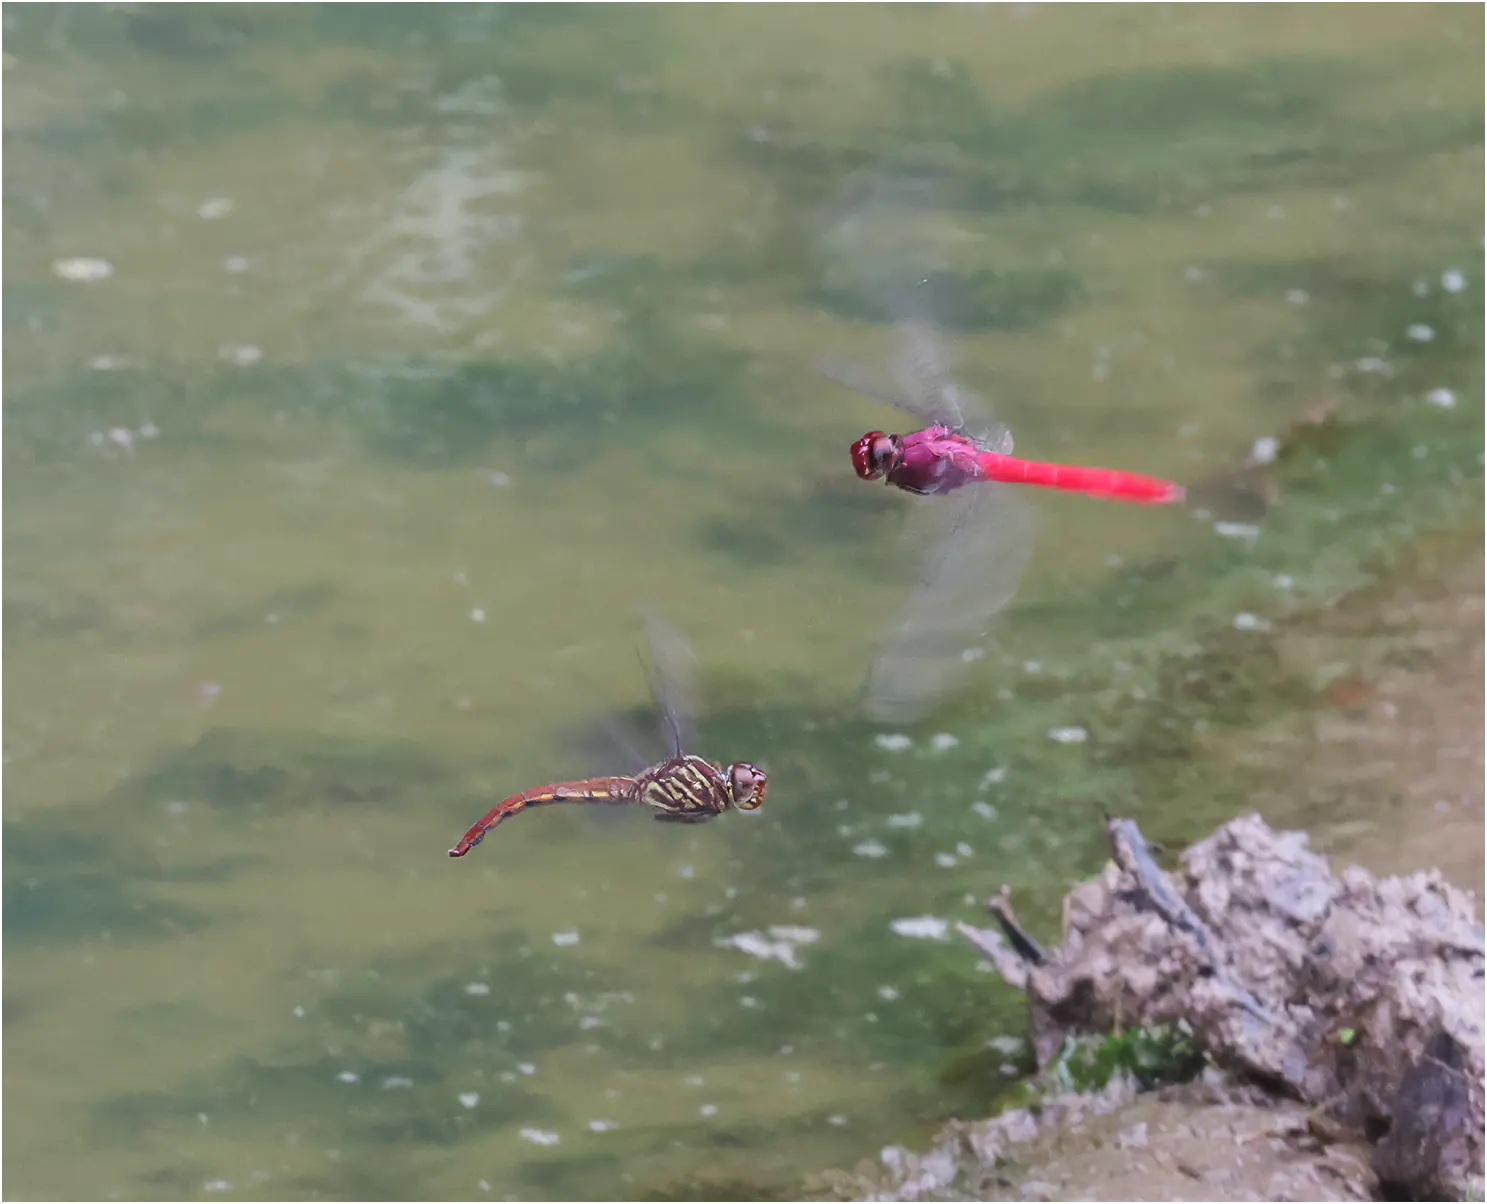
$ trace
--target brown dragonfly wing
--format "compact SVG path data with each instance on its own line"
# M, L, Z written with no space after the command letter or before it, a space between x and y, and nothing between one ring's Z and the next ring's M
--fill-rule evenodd
M648 605L642 611L650 652L649 667L643 662L649 687L661 719L662 737L671 756L697 748L695 718L698 702L698 677L696 657L685 635Z
M908 556L928 544L917 577L870 666L862 691L862 707L869 717L882 723L914 723L958 685L979 657L982 641L994 617L1015 595L1030 557L1034 531L1034 513L1006 486L981 484L963 487L946 495L917 501L903 546Z

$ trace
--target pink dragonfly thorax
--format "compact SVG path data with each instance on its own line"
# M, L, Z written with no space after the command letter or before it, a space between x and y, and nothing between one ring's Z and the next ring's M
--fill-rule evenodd
M943 494L983 477L976 454L978 449L974 441L941 424L934 424L927 428L904 436L895 436L896 450L895 462L886 475L888 483L916 494Z

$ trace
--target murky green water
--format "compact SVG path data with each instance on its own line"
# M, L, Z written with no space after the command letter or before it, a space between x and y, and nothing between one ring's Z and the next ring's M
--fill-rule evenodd
M967 919L1002 881L1041 925L1070 877L1098 863L1098 811L1127 808L1173 844L1245 804L1268 769L1233 754L1235 733L1313 698L1318 683L1288 677L1269 644L1275 624L1357 582L1421 531L1479 527L1482 513L1482 15L1476 8L234 6L5 9L5 1163L8 1193L28 1197L754 1198L990 1099L1016 1070L986 1040L1020 1026L1020 1011L957 944L895 934L896 918ZM1201 480L1328 398L1338 413L1273 467L1281 499L1254 534L1187 514L1040 496L1041 543L1027 584L971 683L920 729L885 734L851 717L854 687L902 587L882 566L908 501L852 480L845 445L885 412L820 385L802 366L828 347L878 355L887 333L830 290L816 253L822 213L853 169L927 140L964 151L981 306L955 339L967 377L994 394L1024 453ZM554 810L520 819L456 864L443 851L495 796L594 765L573 752L576 733L646 702L632 605L644 599L689 630L706 671L704 754L761 759L773 776L765 810L690 830Z

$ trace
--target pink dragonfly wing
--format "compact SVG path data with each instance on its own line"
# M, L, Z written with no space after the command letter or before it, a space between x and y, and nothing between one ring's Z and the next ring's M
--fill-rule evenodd
M909 723L921 718L938 700L958 685L981 655L983 641L993 619L1015 595L1030 558L1034 532L1033 511L1017 497L1012 487L977 483L937 497L914 499L910 526L902 547L911 556L928 543L916 579L868 670L861 703L869 717L880 722Z

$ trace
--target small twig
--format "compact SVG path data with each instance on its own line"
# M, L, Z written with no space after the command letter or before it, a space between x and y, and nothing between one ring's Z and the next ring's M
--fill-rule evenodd
M1240 1005L1258 1019L1271 1022L1270 1014L1249 991L1228 975L1215 952L1216 941L1204 923L1172 886L1153 856L1135 821L1107 816L1106 827L1114 858L1119 866L1133 877L1159 915L1171 926L1192 935L1205 956L1216 979L1230 989Z
M1026 961L1034 965L1044 965L1047 957L1038 944L1017 921L1011 905L1011 888L1004 884L997 893L988 900L988 910L997 921L1008 941L1016 952Z

